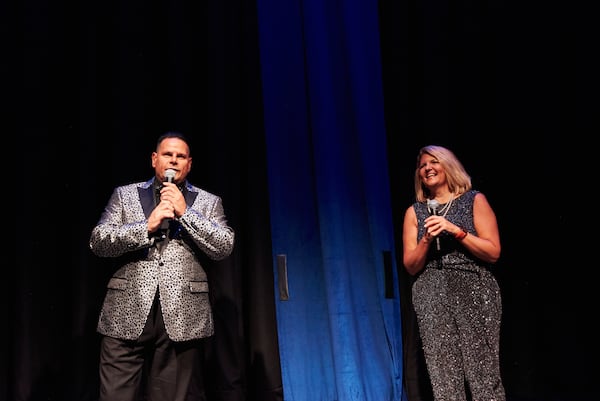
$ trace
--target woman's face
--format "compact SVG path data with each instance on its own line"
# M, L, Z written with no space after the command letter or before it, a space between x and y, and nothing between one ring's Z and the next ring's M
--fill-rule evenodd
M437 186L446 184L446 177L445 172L440 162L436 158L429 154L425 153L420 157L419 171L419 175L424 185L429 188Z

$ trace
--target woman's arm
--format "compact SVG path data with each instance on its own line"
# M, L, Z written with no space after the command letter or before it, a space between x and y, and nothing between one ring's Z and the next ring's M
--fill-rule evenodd
M404 216L402 240L403 244L403 263L407 271L410 275L414 275L421 271L425 265L428 249L433 239L433 237L428 234L424 235L419 242L417 241L418 233L418 224L416 214L414 209L411 205L406 211Z
M473 210L474 225L477 235L469 234L465 237L461 241L465 248L478 258L489 263L494 263L499 259L501 251L500 237L496 217L494 212L484 194L479 193L475 196Z

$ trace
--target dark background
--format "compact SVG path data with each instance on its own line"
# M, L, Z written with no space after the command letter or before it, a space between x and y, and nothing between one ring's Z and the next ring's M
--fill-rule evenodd
M230 357L236 389L248 387L248 398L263 401L273 398L279 383L272 296L265 153L256 8L254 1L222 2L161 1L49 2L35 0L3 5L5 36L11 38L6 102L17 131L5 135L18 184L6 183L5 200L15 215L16 241L14 277L5 281L7 339L3 348L3 392L6 400L92 400L97 390L97 340L95 324L108 272L88 253L87 239L114 185L148 178L155 137L173 128L193 135L194 167L190 180L223 197L229 218L242 241L225 270L231 277L214 277L215 287L230 314L243 316L229 327L236 352ZM591 12L578 3L538 2L430 2L379 0L381 55L390 173L398 251L403 213L413 198L412 176L418 148L434 142L452 148L471 173L475 187L485 192L498 215L504 251L495 270L504 296L502 362L506 391L513 400L530 399L572 401L599 399L593 384L596 355L594 248L582 223L595 213L588 193L595 183L594 149L589 141L597 133L596 38ZM266 360L256 361L255 349L265 350Z

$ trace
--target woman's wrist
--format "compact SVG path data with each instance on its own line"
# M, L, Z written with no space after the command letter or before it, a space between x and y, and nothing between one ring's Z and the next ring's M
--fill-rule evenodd
M457 227L460 229L455 233L454 234L454 238L460 241L462 241L468 234L467 230L462 227Z

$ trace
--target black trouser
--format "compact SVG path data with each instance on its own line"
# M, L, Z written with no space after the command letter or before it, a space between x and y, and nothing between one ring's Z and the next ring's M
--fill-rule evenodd
M165 330L162 314L157 294L144 329L140 337L136 340L122 340L106 336L102 337L100 355L100 396L99 401L136 401L141 397L150 401L184 401L192 378L202 376L193 372L200 367L199 358L202 341L174 342L169 339ZM142 388L143 383L147 385Z

